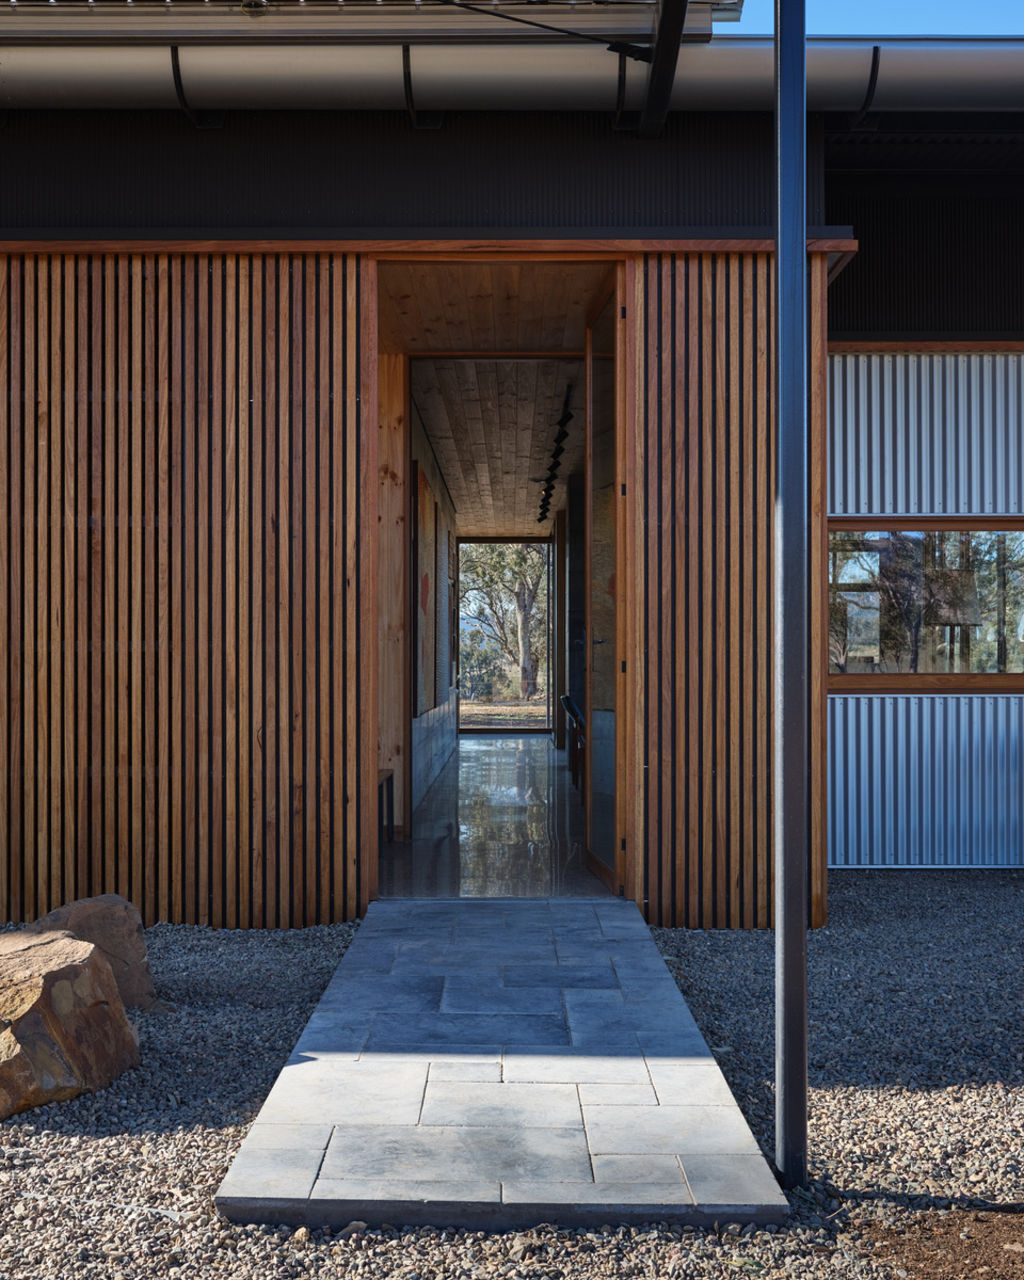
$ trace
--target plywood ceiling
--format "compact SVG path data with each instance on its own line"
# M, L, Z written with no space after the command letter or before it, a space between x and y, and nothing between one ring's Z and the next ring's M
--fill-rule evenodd
M583 352L587 318L607 286L612 268L608 262L500 262L383 262L378 271L381 350L409 354L412 404L432 445L455 506L459 536L525 537L549 534L552 517L539 524L539 506L568 385L573 385L572 414L549 511L564 507L567 476L584 468Z
M379 269L380 349L411 354L444 353L583 351L586 317L609 274L609 263L492 262L382 263Z
M510 537L543 536L551 531L551 517L538 524L539 506L568 385L572 387L570 422L550 507L552 514L565 504L566 476L584 468L584 420L583 361L575 360L412 359L410 370L411 400L433 448L456 509L456 532L463 537L506 536Z

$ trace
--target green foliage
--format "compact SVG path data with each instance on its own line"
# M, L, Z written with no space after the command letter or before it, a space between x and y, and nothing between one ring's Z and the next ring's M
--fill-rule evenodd
M488 701L511 697L511 683L505 658L497 644L476 625L463 630L460 639L460 685L462 697L467 700L478 701Z
M548 569L550 549L548 544L503 542L461 544L459 568L460 637L460 667L463 695L470 698L466 681L494 690L487 697L510 696L514 672L519 696L528 699L538 694L540 672L546 667L548 639ZM499 658L503 665L500 673L494 664Z

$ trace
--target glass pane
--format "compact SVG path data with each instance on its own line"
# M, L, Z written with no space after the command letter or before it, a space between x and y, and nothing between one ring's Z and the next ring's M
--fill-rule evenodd
M831 532L829 538L829 666L832 673L1024 673L1024 532L943 530L939 531Z
M545 543L508 542L464 542L459 545L458 635L459 639L459 729L464 730L507 731L546 731L550 729L549 666L549 580L550 546Z

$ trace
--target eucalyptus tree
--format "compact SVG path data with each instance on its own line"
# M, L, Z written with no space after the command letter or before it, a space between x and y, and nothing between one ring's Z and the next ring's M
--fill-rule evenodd
M494 642L511 666L518 670L520 697L526 700L537 695L540 669L546 656L547 638L546 618L549 547L544 543L491 542L462 544L459 565L460 616Z

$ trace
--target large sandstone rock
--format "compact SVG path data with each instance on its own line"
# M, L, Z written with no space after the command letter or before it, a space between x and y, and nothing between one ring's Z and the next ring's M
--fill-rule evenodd
M96 946L63 933L37 933L24 930L0 935L0 1120L28 1108L71 1098L79 1093L103 1088L139 1060L137 1039L124 1008L109 964Z
M150 1008L156 998L147 955L141 916L133 904L119 894L105 895L77 900L58 908L28 927L35 932L68 931L76 937L94 944L103 952L113 972L123 1002L126 1007Z

